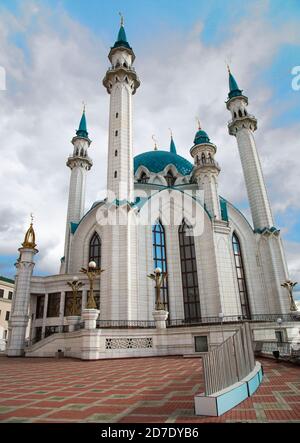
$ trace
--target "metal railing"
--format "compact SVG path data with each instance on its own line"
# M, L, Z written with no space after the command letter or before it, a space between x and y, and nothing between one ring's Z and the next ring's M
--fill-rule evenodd
M203 356L203 366L205 390L205 395L210 395L221 390L226 388L242 379L252 371L255 365L255 361L252 343L251 331L249 323L245 323L240 326L237 332L227 339L220 345Z
M205 325L212 324L235 323L240 323L245 321L250 322L277 322L279 317L283 322L294 321L300 321L300 317L294 314L290 313L288 314L252 314L250 318L248 318L242 315L228 316L224 316L222 320L219 316L205 317L190 319L170 319L168 322L167 327L180 327L195 326L205 324Z
M255 353L260 354L260 353L269 355L273 355L274 350L279 352L279 357L290 358L300 358L300 342L287 342L265 341L255 341L254 346Z
M155 321L131 320L97 320L97 328L101 328L99 329L105 328L120 329L141 328L155 328Z

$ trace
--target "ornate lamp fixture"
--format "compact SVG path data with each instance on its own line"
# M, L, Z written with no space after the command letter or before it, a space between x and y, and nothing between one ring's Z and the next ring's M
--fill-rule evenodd
M162 272L162 270L161 269L157 267L153 273L147 276L150 278L155 281L156 296L156 300L155 305L156 310L164 310L164 305L161 300L160 293L160 291L165 279L167 276L167 272Z
M293 282L290 280L288 280L281 284L281 286L286 288L288 291L290 302L290 307L291 311L297 311L297 307L294 300L293 295L293 290L294 288L297 284L297 282Z
M97 308L94 296L94 280L95 280L97 276L101 275L101 274L104 270L100 268L97 268L97 265L95 261L90 261L88 265L88 268L81 268L80 272L86 274L89 280L90 285L90 289L86 307L88 309L97 309Z
M71 287L72 291L72 299L71 312L71 316L75 316L79 315L78 310L77 304L78 290L85 285L81 282L80 282L78 277L76 276L74 276L72 282L67 282L67 284Z

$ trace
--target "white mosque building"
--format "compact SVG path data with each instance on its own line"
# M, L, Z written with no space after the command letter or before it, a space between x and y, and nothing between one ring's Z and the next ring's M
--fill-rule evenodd
M229 135L236 137L253 221L248 221L235 205L219 195L218 180L221 168L215 159L217 147L203 129L199 128L193 140L187 140L187 158L179 156L172 136L169 150L154 149L133 157L132 119L132 101L141 83L134 67L135 54L127 39L122 22L117 39L108 56L112 66L106 72L103 83L110 97L107 175L107 199L96 201L89 210L85 210L86 176L93 165L89 150L91 144L84 110L78 130L72 140L73 151L66 161L71 173L70 180L64 252L59 274L42 277L33 275L34 258L37 253L32 223L26 234L17 263L17 275L9 329L8 355L49 356L61 349L68 355L84 358L101 358L112 350L138 349L134 355L193 352L194 337L203 337L208 349L220 340L220 320L227 333L241 321L249 320L257 338L276 339L277 318L283 319L281 326L289 340L289 328L295 327L295 320L288 291L282 285L289 277L279 229L275 227L254 136L258 121L248 110L248 101L229 70L229 92L226 105L231 117L228 127ZM153 204L149 224L123 223L102 223L113 209L136 217L163 195L186 196L196 205L197 218L202 224L201 236L194 234L195 225L186 212L179 223L169 223L166 214L172 205ZM87 268L92 260L103 272L93 281L96 306L95 329L84 325L90 286L86 274L80 273L81 268ZM153 281L146 277L159 267L167 275L160 288L164 316L161 322L157 321L155 306L155 289ZM72 309L73 293L69 284L75 274L83 284L77 293L77 317ZM30 337L25 337L25 331L30 320ZM79 322L70 326L70 317L76 317ZM198 191L202 198L192 196Z

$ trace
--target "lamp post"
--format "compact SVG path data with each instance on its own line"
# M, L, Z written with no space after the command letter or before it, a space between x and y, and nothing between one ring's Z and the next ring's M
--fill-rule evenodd
M219 315L218 315L221 321L221 325L222 339L222 344L224 341L224 336L223 325L224 313L222 312L220 312Z
M68 286L70 286L72 290L72 300L71 309L69 315L67 315L67 322L69 326L69 332L73 332L75 330L75 326L76 326L80 319L80 316L78 312L77 301L78 293L78 289L80 289L83 285L83 283L79 281L78 277L74 276L72 281L71 282L67 282Z
M162 270L158 267L157 267L152 274L148 275L148 277L155 281L156 297L155 304L155 308L157 311L160 310L164 310L164 305L161 300L160 293L161 288L165 279L167 276L167 272L162 272Z
M161 300L160 291L164 281L167 276L167 273L162 271L158 266L151 275L147 276L155 282L156 297L155 304L155 310L153 311L153 315L157 329L166 329L166 321L170 312L166 311L163 303Z
M67 282L67 284L71 287L72 291L72 298L71 313L70 311L71 316L75 316L79 315L78 311L77 300L78 294L78 290L85 285L81 282L79 280L78 276L74 276L72 282Z
M297 311L297 307L294 300L293 295L293 290L294 288L297 284L297 282L293 282L290 280L286 280L285 282L280 285L288 290L290 305L290 310L293 311Z
M95 261L90 261L87 269L82 267L80 271L80 272L84 273L88 277L90 285L90 289L86 307L88 309L97 309L97 308L94 296L94 280L95 280L97 276L101 275L101 274L104 270L100 268L97 268L97 265Z

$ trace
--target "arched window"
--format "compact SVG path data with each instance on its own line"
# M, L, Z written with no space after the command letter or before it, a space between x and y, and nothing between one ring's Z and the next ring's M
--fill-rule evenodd
M118 155L118 150L115 150L115 157L119 156Z
M235 111L234 112L234 118L237 118L237 115Z
M119 113L117 111L116 113L116 118L120 117L119 116Z
M97 268L100 268L101 264L101 241L99 235L95 232L92 237L90 241L89 248L89 262L91 261L95 261L97 265Z
M115 171L114 174L114 178L117 178L117 171Z
M153 247L153 251L154 269L158 267L164 272L167 272L167 262L166 251L165 232L164 228L160 221L157 221L155 225L153 226L152 231ZM161 288L161 300L164 305L165 310L169 311L168 292L168 283L166 278L162 287Z
M234 257L235 261L236 272L240 299L242 314L245 318L250 318L250 310L248 298L247 288L244 269L241 249L240 242L235 232L232 237L232 241Z
M239 115L239 117L243 117L242 111L239 109L238 113Z
M192 228L184 221L183 222L178 230L179 235L180 255L181 265L182 285L183 291L184 313L186 321L193 321L201 319L201 315L198 283L197 268L194 239Z
M115 136L118 136L118 130L115 131Z
M167 182L168 187L169 186L173 186L176 180L176 176L175 178L171 170L169 170L166 175L165 178Z

